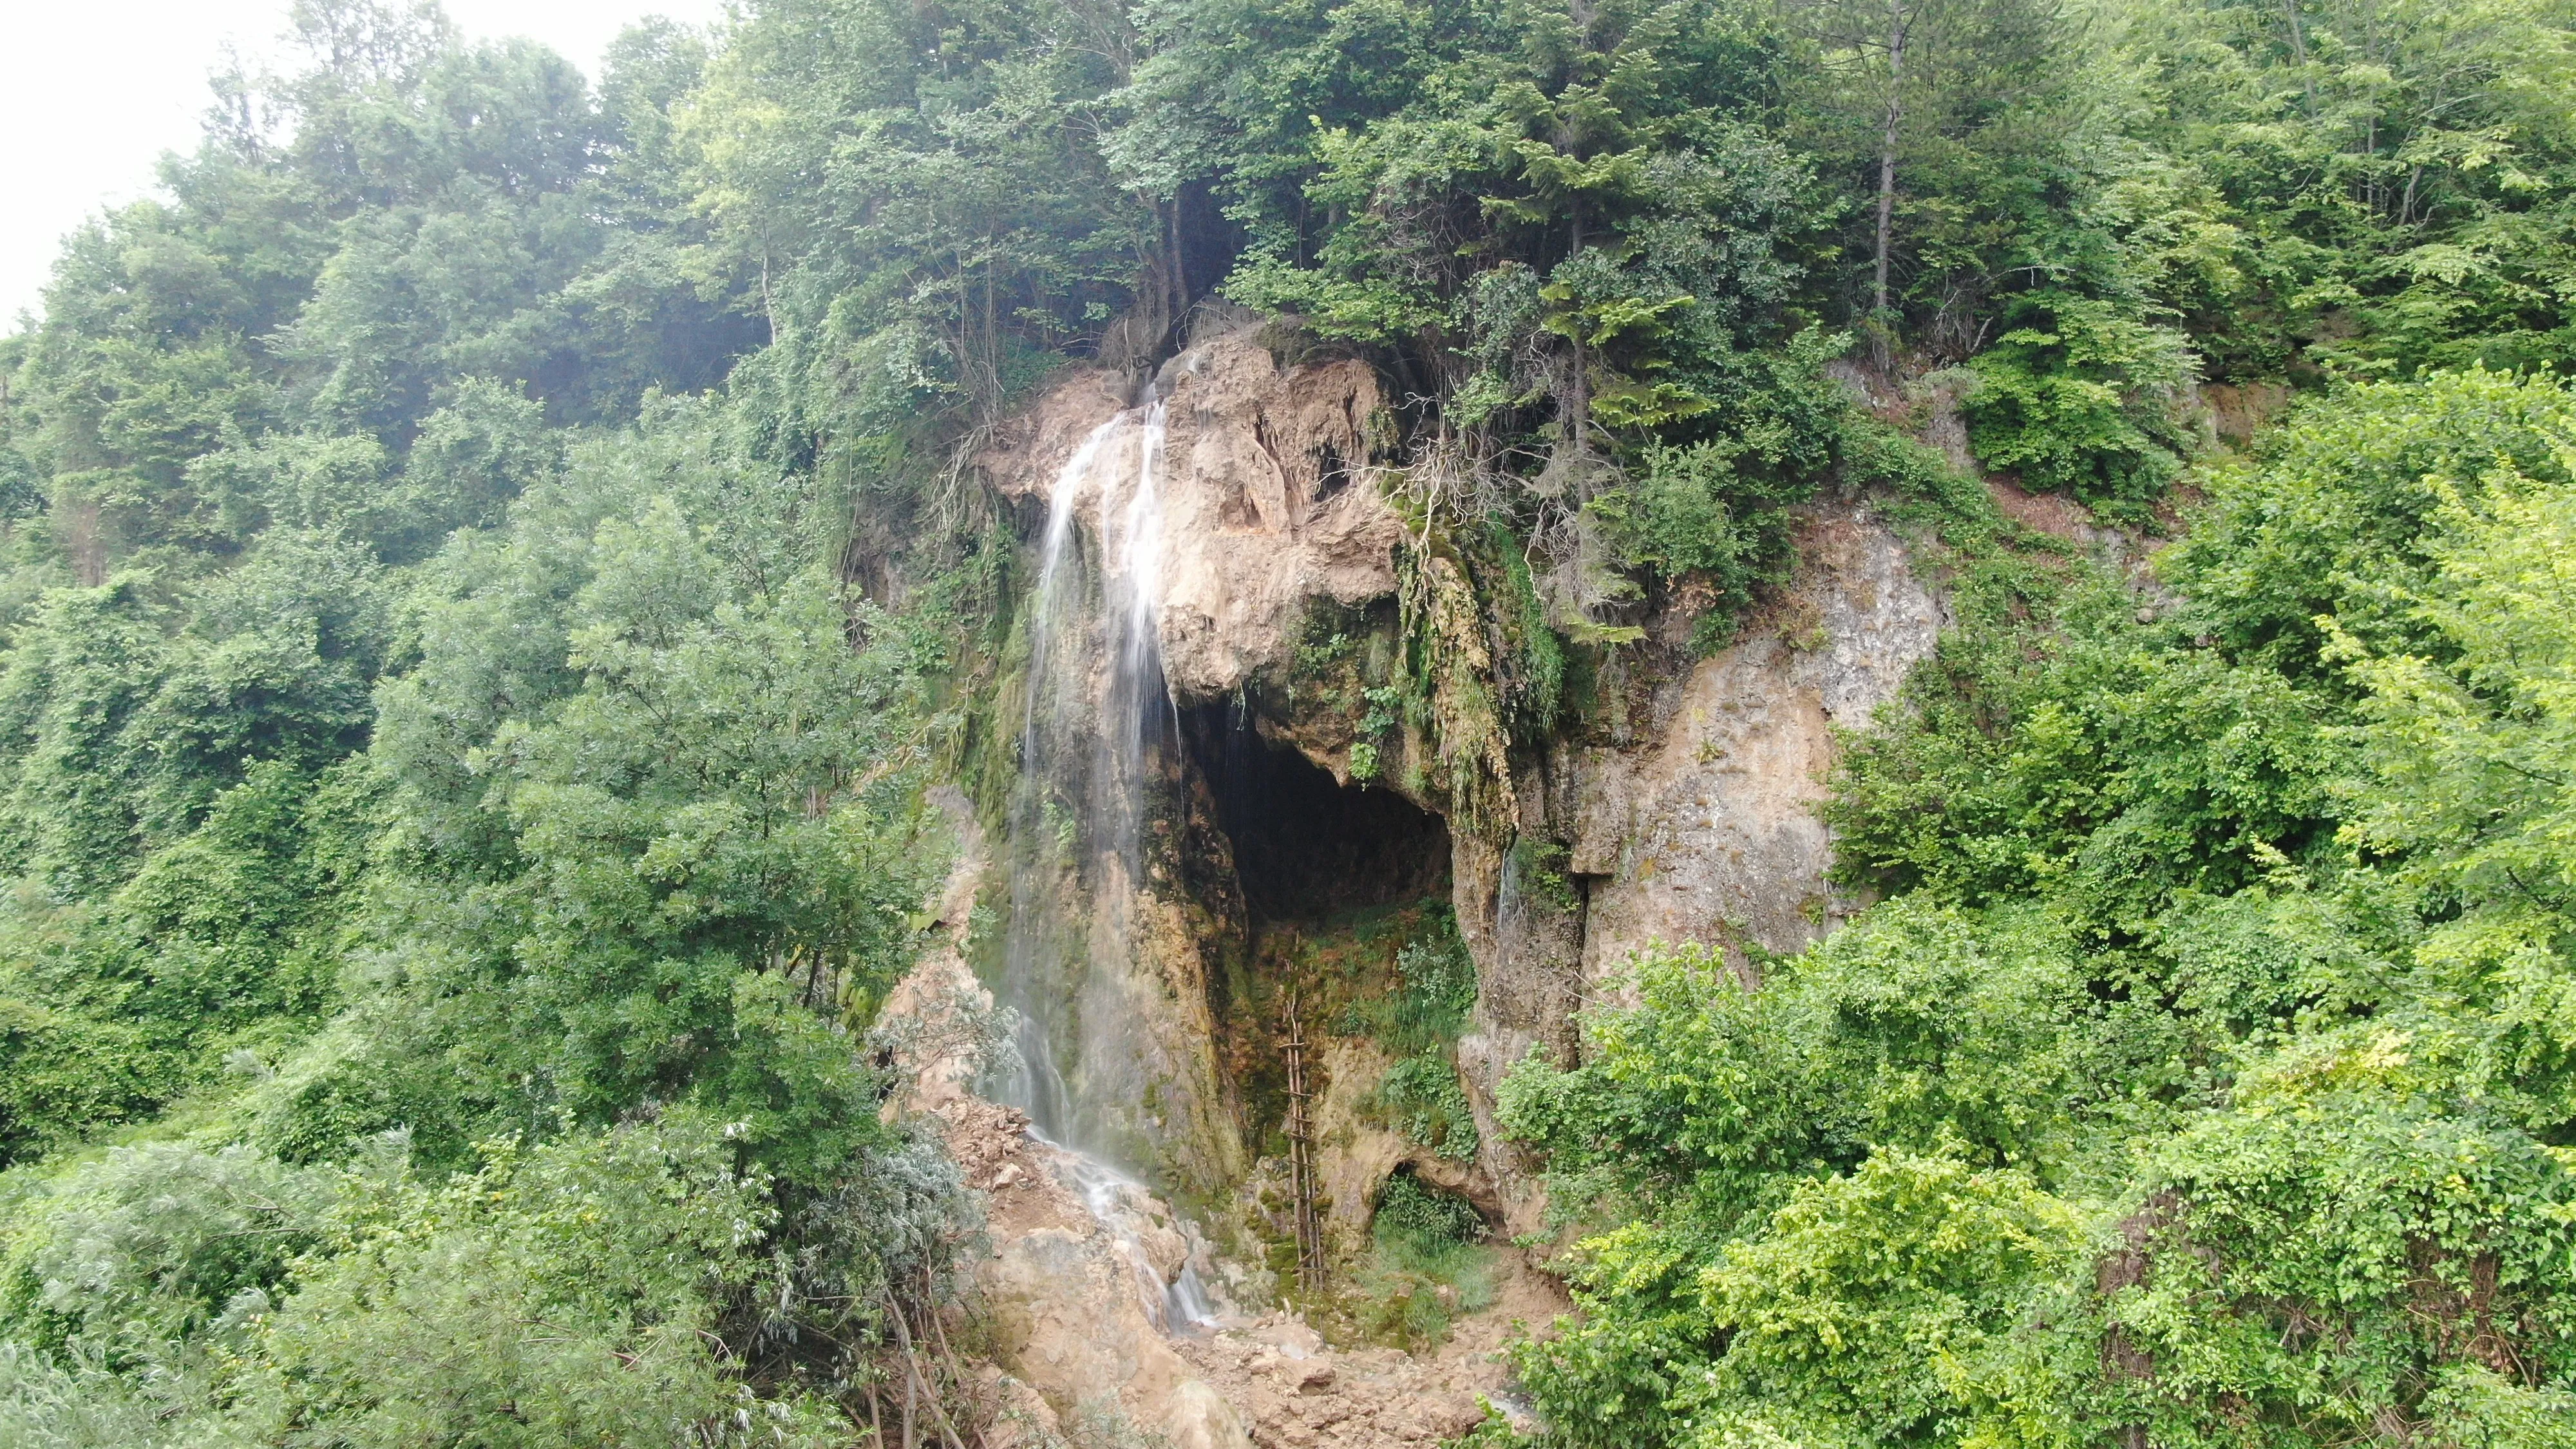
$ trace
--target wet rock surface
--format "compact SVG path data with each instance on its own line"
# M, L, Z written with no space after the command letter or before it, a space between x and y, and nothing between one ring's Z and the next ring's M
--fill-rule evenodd
M1185 1345L1160 1306L1165 1287L1193 1251L1205 1252L1163 1203L1138 1190L1117 1214L1099 1214L1084 1198L1082 1158L1030 1138L1025 1116L1011 1109L961 1096L933 1113L943 1140L975 1188L987 1194L989 1250L976 1275L976 1304L997 1368L1035 1396L1050 1424L1114 1414L1135 1427L1164 1436L1178 1449L1237 1449L1251 1443L1242 1414L1181 1351Z
M1508 1373L1498 1353L1520 1322L1540 1327L1566 1306L1560 1291L1515 1249L1496 1252L1497 1298L1490 1308L1456 1322L1446 1344L1419 1355L1383 1347L1335 1348L1293 1315L1223 1313L1214 1327L1170 1325L1153 1310L1154 1279L1205 1248L1163 1204L1140 1191L1130 1205L1146 1241L1126 1244L1082 1200L1079 1158L1029 1138L1024 1117L1010 1109L958 1096L931 1115L970 1184L987 1195L990 1248L977 1273L977 1313L993 1349L995 1398L1030 1443L1059 1426L1115 1413L1130 1426L1166 1437L1178 1449L1215 1449L1242 1445L1392 1449L1456 1437L1484 1419L1480 1400L1509 1396Z
M1284 1181L1232 1057L1209 1049L1228 974L1260 965L1266 919L1309 928L1445 888L1476 971L1476 1008L1455 1057L1480 1138L1472 1161L1441 1157L1392 1128L1371 1098L1393 1059L1369 1040L1324 1029L1315 1044L1318 1175L1335 1253L1365 1255L1376 1193L1398 1171L1467 1201L1507 1235L1543 1225L1536 1167L1493 1130L1494 1086L1533 1048L1570 1059L1577 1007L1613 999L1624 962L1649 943L1710 942L1752 979L1757 952L1798 950L1858 908L1827 883L1831 838L1818 816L1842 729L1862 728L1936 642L1944 613L1897 535L1860 499L1821 500L1803 512L1795 573L1719 654L1692 657L1684 606L1647 621L1651 642L1621 659L1608 721L1513 758L1502 829L1461 827L1391 769L1363 789L1350 770L1355 713L1297 672L1316 617L1361 655L1391 638L1400 525L1371 470L1386 425L1377 380L1356 360L1283 366L1248 328L1202 342L1146 378L1078 371L1000 431L979 461L1000 490L1043 517L1081 447L1114 417L1157 408L1160 552L1151 590L1172 734L1138 782L1140 851L1061 877L1063 919L1090 924L1074 1010L1094 1027L1064 1065L1077 1096L1153 1141L1155 1170L1189 1187L1210 1231L1250 1258L1267 1251L1248 1225L1277 1213L1244 1205ZM1568 1305L1559 1285L1512 1248L1494 1251L1497 1299L1432 1349L1330 1348L1301 1321L1233 1307L1271 1302L1266 1268L1224 1260L1165 1202L1029 1135L1024 1118L971 1096L973 1072L926 1048L900 1110L928 1112L990 1206L991 1253L978 1278L998 1371L1027 1394L1024 1421L1110 1410L1177 1445L1414 1445L1460 1435L1482 1419L1479 1396L1510 1404L1499 1348L1519 1323L1540 1330ZM970 1025L992 1000L973 975L961 925L888 1008ZM1076 629L1055 662L1068 722L1116 698L1098 642ZM1171 1305L1184 1266L1215 1291L1215 1330L1193 1329ZM1095 571L1116 554L1105 512L1087 541ZM960 921L976 895L970 878L938 910ZM973 1035L955 1025L918 1033L932 1048Z
M1225 700L1257 674L1285 670L1313 601L1355 605L1387 597L1395 587L1394 550L1403 530L1375 484L1369 461L1384 400L1368 365L1348 359L1282 368L1248 327L1195 346L1166 366L1152 384L1167 407L1162 486L1169 554L1156 592L1163 668L1175 701L1183 705ZM1067 460L1093 430L1135 399L1136 381L1104 371L1077 371L1048 392L1027 414L1001 430L978 461L1006 497L1044 502Z

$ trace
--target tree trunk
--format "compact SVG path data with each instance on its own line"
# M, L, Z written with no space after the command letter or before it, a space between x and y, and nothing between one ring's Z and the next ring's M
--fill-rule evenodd
M1891 0L1888 51L1890 68L1880 161L1875 233L1873 312L1882 315L1888 310L1893 201L1902 114L1903 70L1907 33L1904 0Z
M2300 10L2301 0L2284 0L2283 7L2295 60L2302 73L2304 96L2304 114L2313 121L2317 111L2317 96L2313 74L2309 69L2309 57L2304 38L2303 24Z
M1571 392L1567 405L1565 442L1580 450L1589 414L1589 365L1587 343L1578 317L1570 336L1573 355ZM1578 192L1569 200L1568 259L1579 255L1585 246L1582 195Z
M1174 312L1176 319L1185 319L1192 301L1182 211L1182 191L1176 187L1170 206L1171 266L1174 297Z

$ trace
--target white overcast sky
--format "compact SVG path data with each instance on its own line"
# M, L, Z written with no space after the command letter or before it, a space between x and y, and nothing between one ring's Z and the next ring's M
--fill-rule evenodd
M192 149L208 96L206 81L229 43L248 55L276 54L275 36L284 28L288 0L0 0L0 334L17 330L20 311L34 307L61 237L104 206L148 193L161 152ZM528 35L563 53L595 79L599 54L626 23L649 13L702 24L720 17L723 0L444 0L449 15L470 35Z

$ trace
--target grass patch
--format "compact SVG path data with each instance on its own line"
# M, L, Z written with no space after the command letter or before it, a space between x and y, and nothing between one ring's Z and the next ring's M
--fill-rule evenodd
M1476 970L1448 906L1426 903L1414 933L1396 953L1394 989L1383 994L1352 999L1345 1008L1340 1026L1343 1035L1373 1037L1394 1056L1405 1059L1429 1052L1446 1053L1461 1035L1475 999Z
M1368 1259L1354 1273L1343 1302L1359 1338L1413 1352L1445 1341L1456 1318L1489 1307L1494 1297L1490 1249L1483 1244L1487 1226L1472 1205L1461 1198L1428 1185L1410 1173L1398 1171L1379 1192Z

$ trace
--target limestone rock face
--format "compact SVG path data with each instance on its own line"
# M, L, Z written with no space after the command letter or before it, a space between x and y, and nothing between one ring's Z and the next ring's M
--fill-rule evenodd
M1395 587L1394 548L1403 534L1369 467L1370 437L1382 400L1372 371L1349 359L1282 371L1246 331L1183 354L1162 376L1169 412L1168 528L1174 547L1159 615L1166 673L1176 696L1185 702L1224 698L1256 673L1284 669L1311 601L1322 599L1350 606L1389 595Z
M1164 672L1177 702L1184 705L1224 699L1256 674L1284 672L1308 608L1316 599L1351 605L1389 596L1395 587L1393 550L1403 531L1372 477L1369 457L1383 399L1370 367L1352 359L1281 368L1249 328L1216 338L1177 356L1149 385L1165 404L1167 432L1160 477L1168 552L1158 602ZM1093 429L1123 407L1143 404L1145 390L1109 373L1084 371L1060 383L978 460L1006 496L1046 501L1064 464Z
M1825 799L1838 728L1860 728L1934 646L1944 619L1939 601L1912 570L1904 543L1859 502L1818 504L1798 534L1799 563L1788 594L1749 623L1735 646L1641 685L1622 739L1561 743L1522 770L1520 838L1507 847L1460 837L1455 874L1459 920L1479 963L1480 1002L1459 1056L1485 1137L1485 1167L1506 1197L1514 1231L1535 1229L1540 1207L1528 1164L1492 1129L1491 1100L1503 1075L1535 1047L1567 1062L1576 1048L1572 1015L1578 1003L1612 1000L1606 985L1640 947L1694 941L1722 947L1751 982L1742 943L1788 953L1822 936L1856 907L1830 890L1831 837L1814 810Z
M1850 911L1825 885L1831 840L1816 814L1835 752L1834 727L1861 727L1935 644L1941 622L1939 606L1910 570L1902 543L1860 508L1821 512L1802 532L1800 575L1775 624L1688 671L1658 727L1635 748L1580 748L1571 762L1569 869L1584 890L1583 978L1593 984L1650 941L1719 943L1744 935L1773 952L1792 952L1822 935Z
M1490 1129L1491 1088L1533 1046L1565 1056L1573 1050L1572 1011L1644 945L1689 940L1795 950L1837 924L1853 906L1829 889L1830 835L1816 817L1841 727L1860 727L1932 647L1942 623L1940 603L1911 569L1905 546L1861 501L1832 501L1808 510L1792 586L1721 655L1693 660L1669 638L1627 663L1619 725L1515 761L1516 838L1454 831L1450 872L1459 921L1480 969L1479 1011L1460 1055L1486 1131L1485 1174L1508 1195L1529 1172ZM1166 555L1157 598L1164 671L1177 707L1248 697L1264 702L1259 730L1347 781L1350 722L1295 687L1296 652L1313 608L1390 606L1403 527L1371 472L1384 398L1368 366L1352 359L1282 367L1246 328L1207 341L1172 359L1150 383L1097 370L1073 373L998 437L980 461L1003 493L1042 506L1080 443L1113 414L1160 398L1168 427L1159 465ZM1200 948L1173 938L1095 984L1156 1048L1095 1069L1171 1083L1190 1113L1206 1111L1179 1038L1208 1029L1196 989L1209 973ZM1143 898L1172 882L1143 882L1132 905L1097 904L1175 928L1207 913L1173 912ZM1176 1155L1193 1163L1241 1163L1220 1127L1191 1127L1211 1142ZM1362 1133L1351 1146L1381 1178L1390 1147ZM1169 1030L1143 1030L1159 1011Z
M985 1196L989 1254L974 1273L993 1356L993 1396L1007 1413L997 1428L1004 1442L1043 1443L1063 1420L1113 1415L1182 1449L1251 1449L1241 1417L1175 1349L1165 1289L1205 1248L1164 1204L1133 1184L1104 1179L1102 1167L1031 1138L1023 1114L976 1098L971 1089L993 1038L993 1000L966 962L977 885L991 865L989 844L961 793L941 785L929 797L955 847L950 871L932 899L934 929L914 967L890 993L874 1036L890 1060L894 1088L885 1110L932 1124L971 1186Z
M1027 1136L1019 1113L967 1099L952 1099L934 1115L951 1152L987 1199L991 1251L976 1278L997 1366L1033 1391L1056 1420L1115 1416L1182 1449L1250 1449L1251 1440L1238 1413L1179 1352L1160 1303L1164 1283L1193 1249L1165 1206L1140 1192L1106 1213L1084 1204L1085 1179L1096 1167Z
M1484 1212L1499 1213L1504 1207L1489 1177L1472 1162L1447 1158L1374 1120L1369 1101L1392 1063L1378 1043L1365 1037L1325 1038L1319 1076L1326 1085L1315 1105L1320 1197L1329 1200L1326 1227L1347 1250L1363 1250L1368 1243L1377 1191L1401 1168L1433 1187L1467 1198Z
M1244 852L1209 732L1222 714L1229 748L1293 750L1332 776L1319 789L1365 799L1352 779L1357 653L1326 683L1300 655L1317 609L1348 611L1373 681L1384 678L1404 526L1372 468L1388 446L1380 384L1358 360L1281 365L1252 329L1194 345L1148 379L1078 370L998 431L977 461L1000 492L1042 518L1070 458L1116 414L1161 404L1162 565L1152 597L1175 732L1152 765L1133 869L1114 862L1051 877L1061 917L1087 932L1065 995L1086 1027L1065 1068L1074 1096L1139 1142L1115 1155L1210 1204L1285 1169L1257 1157L1278 1119L1253 1120L1252 1047L1217 1037L1244 1026L1264 908L1245 873L1385 857L1312 837L1373 816L1314 807ZM1501 828L1452 822L1423 858L1447 857L1451 900L1478 973L1477 1003L1457 1058L1482 1139L1475 1162L1442 1159L1387 1126L1372 1097L1393 1063L1376 1042L1319 1025L1318 1165L1333 1235L1347 1250L1365 1245L1377 1192L1396 1170L1465 1196L1507 1233L1537 1229L1542 1207L1534 1165L1494 1130L1494 1088L1533 1049L1572 1061L1578 1005L1603 1002L1632 953L1654 942L1717 944L1754 985L1747 944L1786 953L1817 939L1856 909L1827 883L1832 840L1818 816L1841 729L1862 727L1933 647L1945 617L1898 536L1861 500L1824 500L1804 511L1793 578L1719 655L1693 657L1681 608L1647 620L1650 637L1602 666L1602 707L1577 736L1513 750ZM999 1365L1059 1418L1109 1407L1180 1446L1415 1443L1471 1428L1490 1362L1415 1362L1374 1349L1315 1360L1278 1320L1260 1338L1240 1316L1212 1338L1174 1339L1154 1296L1186 1260L1214 1278L1203 1241L1141 1188L1106 1209L1071 1157L1025 1137L1006 1111L975 1100L962 1053L992 1000L975 978L964 925L982 887L987 903L1012 841L979 839L962 798L943 798L969 861L933 910L952 929L887 1006L888 1018L912 1021L899 1110L933 1113L992 1208L993 1252L980 1277ZM1100 632L1075 630L1054 664L1080 693L1103 700ZM1520 1266L1510 1312L1536 1323L1563 1305L1554 1285ZM1096 601L1110 521L1075 512ZM1368 789L1443 808L1391 766Z

